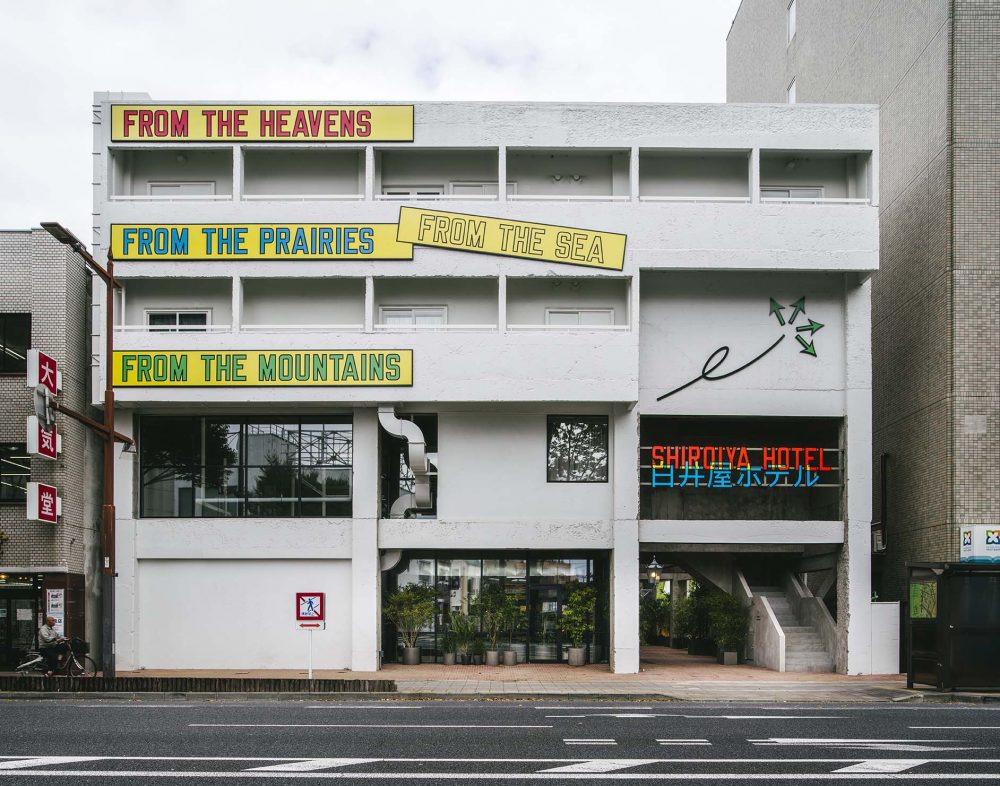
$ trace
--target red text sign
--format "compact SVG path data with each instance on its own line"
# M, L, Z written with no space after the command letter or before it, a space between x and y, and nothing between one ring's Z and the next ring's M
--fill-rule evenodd
M27 387L33 388L43 384L55 396L58 392L58 365L55 359L37 349L28 349L27 368Z
M56 487L44 483L29 482L27 489L27 519L55 524L61 511L61 501L58 496Z
M27 417L27 449L30 454L38 455L50 459L56 459L59 451L60 438L54 425L51 429L47 430L43 428L37 416L32 415Z

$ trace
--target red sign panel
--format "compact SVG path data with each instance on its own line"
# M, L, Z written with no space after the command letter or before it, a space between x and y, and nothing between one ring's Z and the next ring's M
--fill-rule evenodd
M58 496L56 487L41 483L29 482L27 489L27 519L56 524L61 507L61 501Z
M296 621L315 622L317 623L325 621L325 594L321 592L296 592Z
M29 416L27 420L27 449L29 453L51 459L56 459L59 451L59 444L60 440L55 426L48 430L44 429L36 416Z
M43 384L54 395L58 395L58 365L55 359L39 350L29 348L28 352L27 375L27 386L31 389Z

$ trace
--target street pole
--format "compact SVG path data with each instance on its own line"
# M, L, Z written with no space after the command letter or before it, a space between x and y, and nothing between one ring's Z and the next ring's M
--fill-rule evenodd
M115 677L115 533L115 450L117 441L134 446L134 440L114 431L114 392L112 375L114 310L114 289L123 287L113 276L113 258L109 249L106 269L94 260L82 242L69 231L56 222L42 222L41 226L60 242L72 247L104 282L106 287L105 306L105 337L103 422L96 421L59 404L56 409L83 423L98 433L104 439L103 466L103 493L101 523L102 674L106 679Z

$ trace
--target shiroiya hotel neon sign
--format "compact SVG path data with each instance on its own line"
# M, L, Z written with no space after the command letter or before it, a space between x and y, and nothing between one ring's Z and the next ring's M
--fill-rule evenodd
M840 465L825 454L839 454L837 449L814 446L766 446L726 445L709 446L689 445L654 445L651 449L651 484L653 488L729 489L736 488L810 488L818 486L840 485Z

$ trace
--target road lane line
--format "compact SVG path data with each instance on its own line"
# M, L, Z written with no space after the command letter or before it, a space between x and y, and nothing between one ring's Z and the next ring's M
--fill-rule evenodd
M421 709L424 707L417 705L310 705L306 709L378 709L403 710Z
M869 760L832 771L837 774L850 773L865 773L872 774L899 773L927 763L927 760L919 759L895 759L893 760Z
M0 778L18 776L77 778L128 778L132 779L155 778L216 780L221 779L307 779L372 780L381 782L431 780L441 781L476 780L490 781L511 780L516 781L565 780L680 781L789 781L793 783L804 781L872 780L878 776L872 773L665 773L611 773L599 774L577 773L534 773L380 772L281 772L144 771L140 770L116 771L60 770L56 771L19 770L0 772ZM1000 771L989 773L886 773L884 778L893 780L944 781L980 780L996 782L1000 775Z
M249 768L247 772L261 771L274 772L308 772L362 764L373 763L381 761L377 758L316 758L293 762L287 762L278 764Z
M1000 726L909 726L910 729L939 729L944 730L953 729L957 730L968 729L991 730L1000 729Z
M83 756L77 757L55 756L41 756L0 763L0 770L4 771L38 767L54 764L68 764L100 760L103 757L97 756Z
M657 762L655 759L597 759L539 770L538 773L606 773Z
M657 743L662 746L675 745L711 745L711 742L703 738L696 739L656 739Z
M188 727L241 728L378 728L439 729L443 728L452 729L532 729L553 728L553 725L486 725L464 724L291 724L237 724L215 723L190 723Z

